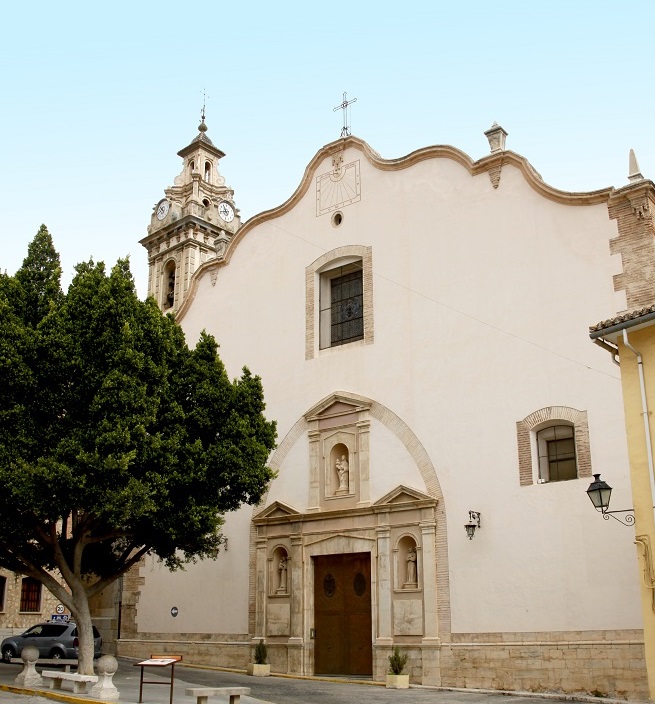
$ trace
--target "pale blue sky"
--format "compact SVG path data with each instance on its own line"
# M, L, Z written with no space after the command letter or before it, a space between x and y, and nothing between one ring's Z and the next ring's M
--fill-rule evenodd
M430 144L452 144L478 160L490 151L483 132L496 120L508 131L507 148L526 156L549 184L561 189L580 191L627 184L628 150L634 147L644 176L655 179L655 104L651 76L655 2L646 0L625 3L579 0L547 2L341 2L172 2L50 3L14 3L2 12L0 133L2 137L2 270L15 271L42 221L49 227L61 256L67 286L75 263L92 256L109 264L129 253L140 295L146 295L147 259L137 240L145 236L152 208L182 168L176 153L197 134L203 87L207 92L207 123L212 141L228 155L220 163L244 220L287 199L296 188L310 159L323 145L339 137L342 114L332 112L345 92L358 99L351 112L352 131L387 159Z

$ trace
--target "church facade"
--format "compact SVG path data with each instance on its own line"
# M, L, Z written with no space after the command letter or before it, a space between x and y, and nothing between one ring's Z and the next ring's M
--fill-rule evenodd
M261 504L226 516L226 549L215 558L174 574L147 560L122 581L119 654L139 656L175 650L194 662L242 668L251 661L253 644L265 639L273 672L384 678L393 645L406 651L411 682L455 687L598 692L639 697L646 689L634 531L597 514L585 494L595 472L612 481L615 500L630 505L630 484L619 373L609 356L588 341L588 324L645 302L653 288L643 284L645 247L652 238L653 183L642 178L618 189L571 193L548 186L525 158L505 148L506 132L495 124L487 133L491 153L476 161L451 146L426 147L401 158L384 159L362 140L348 135L318 150L288 201L241 224L234 193L218 171L223 152L210 141L203 118L197 138L179 152L183 170L155 207L144 244L149 256L149 293L179 320L191 345L204 328L216 337L227 372L236 377L244 364L263 378L268 416L278 421L279 443L269 462L277 474Z

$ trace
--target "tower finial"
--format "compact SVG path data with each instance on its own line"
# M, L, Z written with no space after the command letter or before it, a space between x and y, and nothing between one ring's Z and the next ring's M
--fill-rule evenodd
M505 150L505 143L508 133L495 121L492 126L487 130L484 133L489 142L490 148L492 154L498 153Z
M629 157L629 170L628 179L630 182L634 182L644 180L644 178L640 171L636 156L634 150L630 148Z
M205 123L206 102L206 98L207 98L205 89L203 89L203 103L201 111L201 122L198 128L199 132L203 133L207 131L208 129Z

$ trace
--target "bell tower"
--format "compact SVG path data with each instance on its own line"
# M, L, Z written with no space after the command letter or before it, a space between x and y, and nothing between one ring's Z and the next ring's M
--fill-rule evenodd
M183 159L182 171L174 180L174 185L164 191L165 196L154 205L147 236L139 242L148 250L149 269L148 295L153 296L163 312L174 312L178 310L188 294L192 275L204 262L223 254L228 243L240 227L241 221L233 198L234 194L218 171L219 160L226 155L213 144L207 133L203 108L197 136L177 154Z

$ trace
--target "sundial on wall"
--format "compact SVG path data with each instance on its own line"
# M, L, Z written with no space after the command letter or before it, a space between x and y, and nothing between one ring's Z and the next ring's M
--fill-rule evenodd
M333 211L341 207L357 202L361 199L360 166L359 159L345 165L337 164L335 169L316 177L316 194L317 216Z

